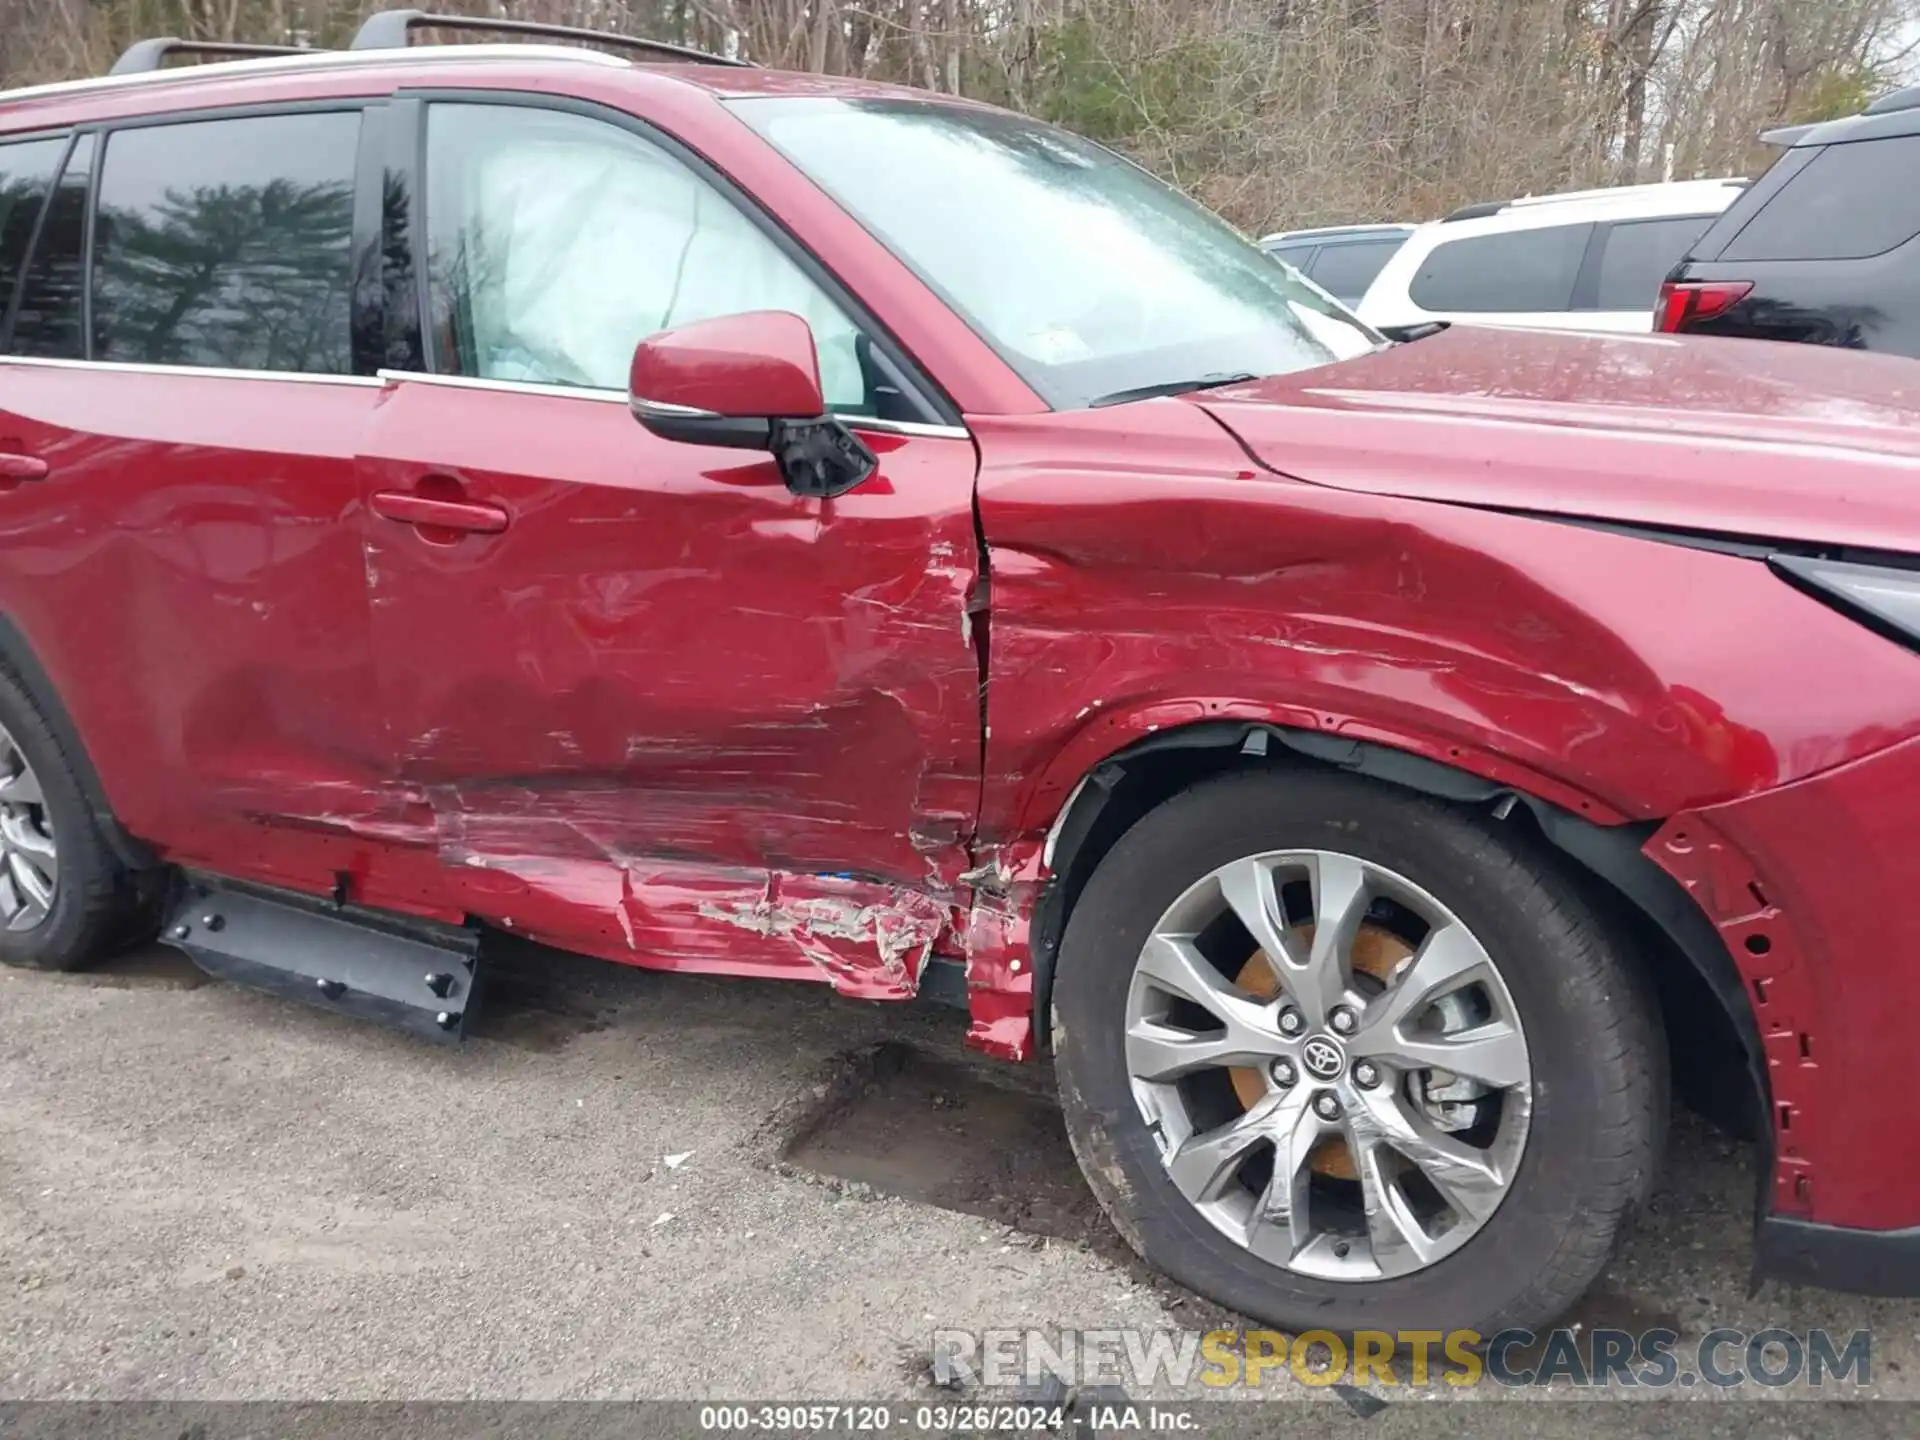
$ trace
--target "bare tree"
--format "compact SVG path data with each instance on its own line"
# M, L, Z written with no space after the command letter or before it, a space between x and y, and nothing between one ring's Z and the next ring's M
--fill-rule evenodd
M1894 81L1902 42L1920 19L1920 0L1316 0L443 0L447 10L568 22L721 49L770 65L883 78L1001 103L1069 125L1124 150L1250 228L1380 218L1423 218L1469 200L1664 177L1748 172L1767 161L1755 138L1768 125L1849 112ZM340 45L381 0L0 0L0 86L100 72L128 42L148 35Z

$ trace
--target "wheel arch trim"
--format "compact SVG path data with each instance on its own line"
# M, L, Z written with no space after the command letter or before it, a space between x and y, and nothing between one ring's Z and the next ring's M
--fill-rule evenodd
M116 859L131 869L144 869L156 863L152 850L125 830L111 808L92 758L59 693L24 633L10 616L0 612L0 666L10 673L29 694L75 771L88 810Z
M1311 746L1328 757L1342 754L1359 745L1411 760L1426 760L1450 775L1540 797L1597 822L1614 824L1634 819L1603 794L1462 739L1363 717L1225 696L1190 699L1153 698L1093 713L1034 768L1005 812L990 803L988 818L1010 835L1028 835L1058 827L1086 778L1108 762L1162 748L1229 745L1251 728L1296 738L1286 743L1305 754Z
M1499 819L1524 806L1547 841L1579 871L1618 895L1667 939L1705 985L1736 1034L1761 1112L1754 1118L1760 1153L1756 1222L1765 1216L1775 1143L1769 1070L1759 1027L1740 969L1716 926L1682 884L1644 851L1661 822L1601 824L1524 790L1391 746L1261 721L1204 721L1155 733L1115 752L1085 773L1048 833L1050 878L1036 906L1032 937L1034 1029L1041 1050L1050 1045L1051 993L1059 941L1077 893L1068 893L1074 865L1129 767L1148 755L1174 750L1208 749L1250 759L1283 758L1368 778L1452 803L1488 807Z

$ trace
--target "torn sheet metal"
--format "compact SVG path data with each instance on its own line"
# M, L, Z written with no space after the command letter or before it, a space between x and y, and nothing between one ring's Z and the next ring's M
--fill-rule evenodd
M488 904L502 928L547 942L650 968L818 980L853 998L902 999L915 995L927 958L952 927L952 907L921 892L855 877L722 868L696 863L469 854L466 859L477 890L492 891Z
M919 978L936 941L950 928L951 908L915 892L837 877L769 875L763 892L751 903L703 901L697 910L701 916L793 947L843 994L879 999L907 998L917 992Z
M956 945L966 964L970 1018L967 1046L1000 1059L1023 1062L1035 1054L1034 998L1036 981L1031 944L1033 915L1048 878L1040 842L1031 841L1012 846L991 848L969 876L969 902Z

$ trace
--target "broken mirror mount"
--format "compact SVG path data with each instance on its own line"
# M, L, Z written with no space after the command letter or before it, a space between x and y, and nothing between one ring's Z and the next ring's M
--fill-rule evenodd
M870 478L877 468L877 460L872 450L837 418L826 416L804 421L775 419L770 424L769 448L779 463L788 490L796 496L829 499L845 494Z

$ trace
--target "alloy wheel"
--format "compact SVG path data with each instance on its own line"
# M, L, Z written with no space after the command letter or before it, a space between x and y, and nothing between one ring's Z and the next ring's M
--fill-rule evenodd
M54 901L59 881L58 853L39 780L10 733L0 727L0 921L9 930L24 932L44 922Z
M1156 923L1135 965L1127 1006L1126 1055L1133 1096L1173 1184L1209 1223L1261 1260L1322 1280L1367 1281L1412 1274L1452 1254L1483 1226L1512 1187L1527 1140L1533 1072L1519 1015L1497 968L1475 935L1426 890L1383 865L1331 851L1301 850L1260 854L1223 866L1187 889Z

